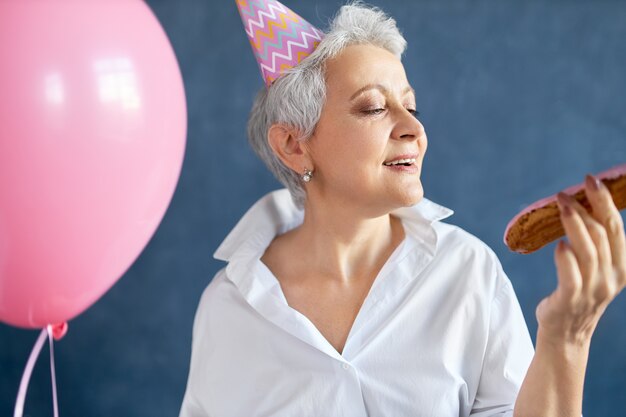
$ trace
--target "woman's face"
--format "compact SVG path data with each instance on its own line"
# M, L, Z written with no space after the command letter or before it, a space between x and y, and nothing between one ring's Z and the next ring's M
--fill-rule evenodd
M388 212L396 208L415 204L423 198L423 189L420 179L422 164L427 147L427 139L423 125L413 116L416 106L414 93L407 80L403 65L393 54L381 48L369 45L353 45L348 47L338 56L328 61L326 69L327 98L314 134L306 145L313 160L314 178L306 187L315 187L314 193L322 198L367 208L372 214ZM415 161L408 167L402 166L390 167L383 163L411 154Z

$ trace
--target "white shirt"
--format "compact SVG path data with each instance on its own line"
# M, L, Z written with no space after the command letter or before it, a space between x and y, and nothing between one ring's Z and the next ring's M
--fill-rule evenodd
M494 252L479 239L458 227L440 221L454 212L425 198L415 206L396 210L391 213L400 218L405 230L405 239L394 251L377 276L355 320L341 354L327 341L308 318L289 306L276 278L260 259L273 238L301 224L304 212L295 207L287 190L281 189L265 195L247 212L218 248L213 257L229 263L219 271L203 293L194 321L190 373L179 417L281 416L300 417L396 417L511 416L517 394L534 354L534 348L516 295Z

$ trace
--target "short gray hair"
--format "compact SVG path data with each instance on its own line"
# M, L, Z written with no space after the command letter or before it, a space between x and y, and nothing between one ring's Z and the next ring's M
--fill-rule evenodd
M320 118L326 95L325 62L338 54L349 45L358 44L369 44L383 48L400 58L406 47L406 41L397 27L395 20L376 7L369 6L358 1L342 6L332 21L328 31L315 51L298 65L284 73L269 88L263 87L257 95L252 107L248 122L248 139L253 149L274 175L290 192L293 201L298 208L303 209L306 195L300 174L285 166L270 147L268 140L268 131L273 124L280 123L294 128L298 133L297 141L306 141L312 136Z

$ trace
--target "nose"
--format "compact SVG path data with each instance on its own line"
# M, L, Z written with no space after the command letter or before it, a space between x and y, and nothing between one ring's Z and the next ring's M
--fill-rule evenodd
M392 139L405 140L414 140L424 135L424 127L418 119L406 109L401 107L396 110L396 122L391 135Z

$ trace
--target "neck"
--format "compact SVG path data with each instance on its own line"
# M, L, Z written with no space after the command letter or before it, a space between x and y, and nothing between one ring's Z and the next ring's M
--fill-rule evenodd
M354 207L332 207L316 205L307 200L302 225L293 230L293 241L300 242L298 246L307 248L301 258L307 270L319 272L319 276L328 277L346 284L377 272L395 249L404 240L404 231L400 219L388 213L377 217L370 217L356 213Z

